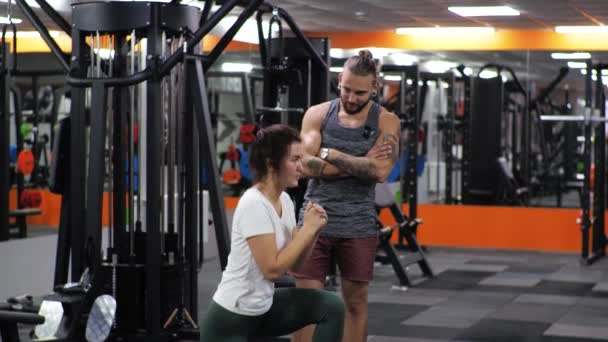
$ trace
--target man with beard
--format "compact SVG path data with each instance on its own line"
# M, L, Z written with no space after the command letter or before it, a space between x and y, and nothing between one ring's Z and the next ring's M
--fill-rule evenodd
M400 124L398 117L373 101L378 85L376 64L370 52L365 49L346 61L342 73L338 75L340 98L311 107L306 113L303 119L301 134L304 147L303 167L304 175L310 177L304 201L318 203L325 208L328 216L327 226L321 233L305 266L293 274L296 278L296 286L304 288L323 288L326 277L330 272L332 260L338 265L341 282L341 289L346 308L343 342L363 342L367 340L368 306L368 287L372 277L377 244L377 233L374 195L376 183L385 181L398 158L399 148ZM307 327L294 335L293 342L309 342L314 328ZM300 221L304 212L300 211Z

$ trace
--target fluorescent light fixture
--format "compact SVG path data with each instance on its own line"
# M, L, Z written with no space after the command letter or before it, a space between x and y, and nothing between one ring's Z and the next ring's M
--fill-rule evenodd
M253 65L249 63L234 63L226 62L221 65L221 67L222 71L229 72L249 72L253 69Z
M415 64L418 60L416 56L404 53L392 53L387 57L393 64L398 65L407 66Z
M583 115L541 115L540 118L541 121L573 121L577 122L584 121L585 119Z
M481 27L405 27L397 28L396 31L397 34L410 35L452 35L475 34L494 34L496 30L492 27L483 26Z
M338 48L331 48L330 51L330 56L333 58L345 58L346 52L344 49Z
M556 26L554 30L558 33L567 34L569 33L574 34L578 34L601 33L608 33L608 26L598 25L594 25L592 26Z
M573 53L552 53L551 56L554 59L564 59L568 60L579 59L589 59L591 58L591 54L587 52L575 52Z
M601 71L601 75L604 76L608 76L608 70L605 69ZM587 70L585 69L580 69L581 74L583 75L587 75ZM594 69L592 69L592 75L597 75L597 71Z
M398 75L387 75L382 78L386 81L401 81L402 79L402 77Z
M520 12L508 6L449 6L448 10L458 15L465 17L488 16L519 16Z
M330 72L339 73L343 72L343 67L330 67Z
M578 69L585 68L587 67L587 63L583 62L568 62L567 64L569 68Z
M452 68L455 68L458 64L446 61L429 61L425 63L424 63L422 68L429 72L434 73L442 73L446 72Z
M485 79L489 79L498 77L498 73L496 71L492 70L483 70L479 75L479 77Z
M0 24L8 24L10 23L8 17L2 16L0 16ZM20 24L22 21L23 20L18 18L12 17L11 16L11 20L13 24Z

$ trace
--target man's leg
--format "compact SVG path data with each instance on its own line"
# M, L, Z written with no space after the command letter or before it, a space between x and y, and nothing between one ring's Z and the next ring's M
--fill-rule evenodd
M369 283L373 277L373 269L377 246L377 237L362 238L344 239L336 246L336 254L338 265L340 269L342 293L346 308L345 315L345 326L343 342L364 342L367 340L368 324L368 291Z
M363 342L367 341L368 329L368 291L369 283L367 282L352 281L347 279L342 278L341 281L342 293L346 309L345 314L344 333L343 342Z

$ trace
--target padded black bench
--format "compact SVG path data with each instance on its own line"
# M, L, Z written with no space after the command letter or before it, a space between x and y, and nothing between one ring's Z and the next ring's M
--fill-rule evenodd
M24 208L22 209L17 209L9 212L9 218L15 218L15 223L9 225L9 232L11 235L11 237L26 238L27 236L27 227L26 218L29 216L41 215L41 208ZM17 233L12 233L11 230L17 228Z
M20 340L17 324L26 324L35 325L44 323L45 319L44 317L34 313L29 313L10 310L11 305L0 305L0 335L3 342L19 342Z

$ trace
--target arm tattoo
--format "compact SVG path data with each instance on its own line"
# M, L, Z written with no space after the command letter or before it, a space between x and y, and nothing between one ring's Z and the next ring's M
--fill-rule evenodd
M375 165L367 158L345 157L342 155L334 156L331 163L340 169L345 171L353 176L364 180L375 181L377 178Z
M399 141L396 135L390 133L383 136L383 142L387 144L391 144L392 146L392 150L391 159L394 163L398 160L399 154L399 145L398 143Z
M325 166L324 162L315 158L311 158L307 163L307 167L308 167L312 175L316 177L321 176L322 173Z

